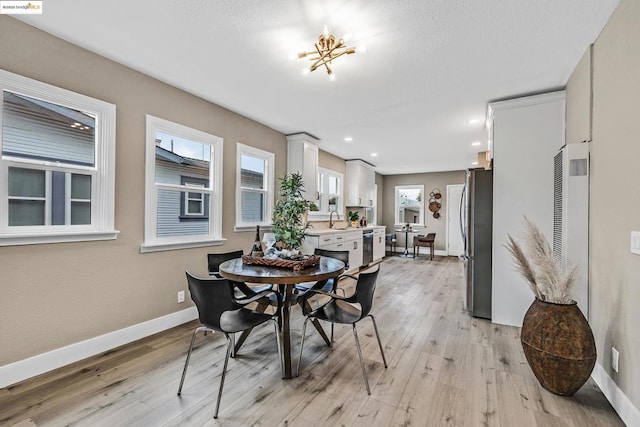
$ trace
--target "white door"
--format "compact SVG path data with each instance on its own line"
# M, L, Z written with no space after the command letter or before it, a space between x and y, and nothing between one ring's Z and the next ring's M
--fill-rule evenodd
M460 219L461 198L464 185L460 184L461 185L447 185L447 240L446 244L448 256L458 256L464 253L464 242L461 234Z

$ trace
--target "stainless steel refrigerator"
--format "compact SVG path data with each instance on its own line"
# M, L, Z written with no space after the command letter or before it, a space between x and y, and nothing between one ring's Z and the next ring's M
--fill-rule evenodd
M465 300L465 309L469 311L472 316L491 319L492 307L492 229L493 207L493 175L491 170L479 169L471 169L466 172L465 186L462 193L461 210L461 226L465 252L461 257L464 262L465 281L466 285Z

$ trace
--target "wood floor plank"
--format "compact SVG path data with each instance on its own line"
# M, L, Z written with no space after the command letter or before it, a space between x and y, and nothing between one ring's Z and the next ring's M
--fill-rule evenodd
M487 320L471 318L463 309L463 284L462 264L455 258L442 257L410 259L390 256L381 263L372 313L376 318L389 367L385 370L371 322L368 318L357 326L371 389L371 396L366 393L351 326L336 326L333 346L328 348L313 328L308 328L300 377L282 381L273 330L269 324L253 331L237 358L230 360L218 420L212 419L227 341L219 334L198 337L181 397L176 394L191 334L198 322L192 322L0 390L0 425L27 427L58 426L237 426L254 425L277 426L375 426L392 425L437 426L624 426L592 379L571 398L556 396L543 389L532 374L522 351L518 328L496 325ZM297 307L292 310L292 345L294 358L298 354L303 318ZM356 282L348 280L341 283L350 293Z

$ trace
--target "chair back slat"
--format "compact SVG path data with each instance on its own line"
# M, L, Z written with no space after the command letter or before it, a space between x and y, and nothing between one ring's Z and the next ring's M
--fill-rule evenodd
M342 261L345 265L345 270L348 270L349 266L349 251L342 251L330 250L315 248L314 253L316 255L322 256L329 257Z
M244 255L243 250L238 250L230 252L222 253L211 253L207 255L208 261L208 270L209 274L218 273L220 264L226 261L233 259L240 258Z
M199 278L186 272L189 290L192 298L197 308L200 322L205 326L221 332L225 332L221 327L220 318L224 312L234 310L242 307L239 304L235 303L233 297L233 285L227 279L221 278Z

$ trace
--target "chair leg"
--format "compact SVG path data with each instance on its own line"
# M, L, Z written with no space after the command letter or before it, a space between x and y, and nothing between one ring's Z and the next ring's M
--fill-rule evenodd
M353 326L353 331L355 339L357 350L359 357L360 362L363 375L365 381L366 389L369 396L370 394L370 390L366 372L366 370L363 358L359 341L356 328L356 324L355 323L351 326Z
M228 334L224 334L228 342L227 350L221 378L214 416L214 419L217 419L218 415L219 408L221 400L221 396L223 391L224 382L226 374L228 362L231 354L233 350L233 341Z
M369 314L368 316L371 317L376 335L377 340L378 342L382 357L385 369L386 367L387 369L387 364L385 356L383 351L383 347L381 343L377 326L375 319L373 315Z
M283 358L282 353L281 342L280 337L280 333L278 321L274 318L271 319L273 320L275 327L275 331L277 343L279 360L280 361L281 371L282 376L281 377L283 380L285 377L285 370Z
M330 341L331 345L333 345L334 329L334 324L335 323L331 322L331 330Z
M302 354L304 343L306 331L307 323L310 319L309 317L306 317L303 326L301 341L299 355L296 370L296 377L299 376L299 370L301 362Z
M179 397L181 394L181 389L182 389L191 355L197 333L201 331L205 331L206 332L211 330L205 327L199 327L194 330L192 335L192 339L190 345L185 362L182 375L177 394Z

